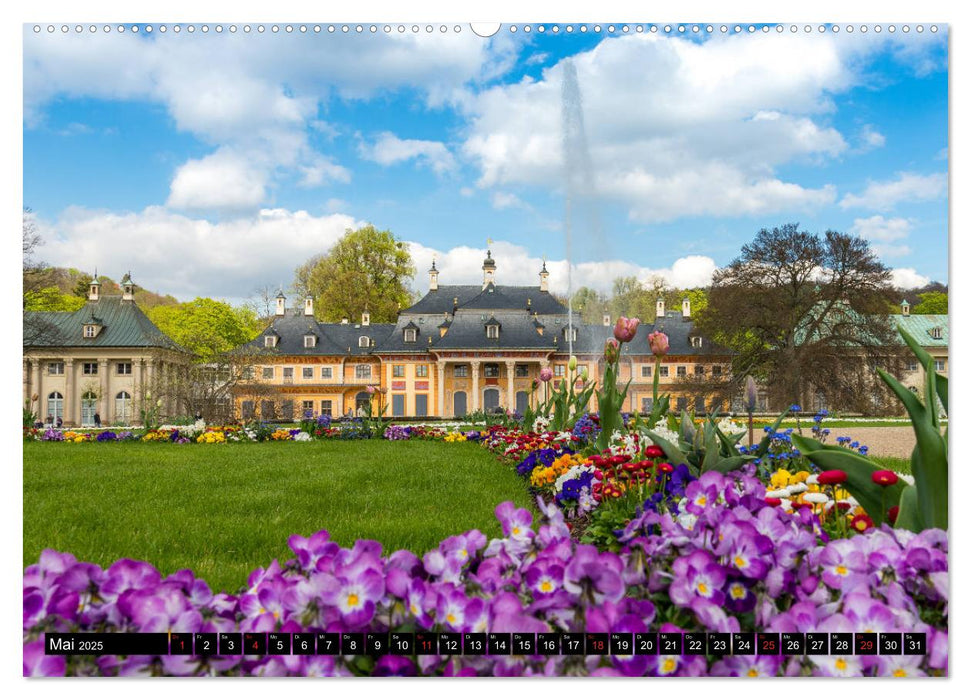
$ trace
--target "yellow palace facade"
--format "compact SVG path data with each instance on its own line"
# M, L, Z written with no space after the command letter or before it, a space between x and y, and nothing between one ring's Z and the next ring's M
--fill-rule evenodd
M585 366L591 381L601 381L603 346L614 330L609 316L600 324L570 323L568 309L549 293L549 273L543 265L537 286L498 285L496 281L497 264L489 252L484 260L482 285L439 285L439 272L433 263L427 293L414 305L401 311L395 324L371 323L366 312L358 322L322 323L315 319L312 299L305 300L303 309L287 309L284 294L278 294L276 312L269 325L256 339L238 350L247 363L246 380L239 383L234 396L241 419L294 420L306 414L340 416L359 412L370 399L368 387L378 388L388 416L458 418L473 412L509 409L521 412L533 401L532 388L544 367L552 368L554 385L567 377L571 343L581 371ZM642 324L634 340L623 347L620 383L632 379L625 409L630 412L651 410L654 363L646 338L655 328L668 334L671 346L660 367L660 388L672 394L672 407L714 412L730 408L713 388L728 379L730 355L695 333L687 299L678 311L667 311L659 299L655 324Z

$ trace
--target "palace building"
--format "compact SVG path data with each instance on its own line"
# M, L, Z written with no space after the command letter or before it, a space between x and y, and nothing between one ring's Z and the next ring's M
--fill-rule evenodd
M90 284L87 303L75 312L24 312L23 399L26 406L44 423L61 421L68 427L94 426L96 413L102 425L129 425L140 421L140 412L151 395L150 387L164 387L173 376L184 374L192 356L158 329L134 302L134 284L127 273L121 283L123 295L103 295L97 277ZM162 406L155 406L159 415L172 415L176 410L175 399L170 392L156 390L153 402L162 401Z
M489 251L483 263L482 285L439 285L439 271L432 263L427 293L415 304L400 312L396 324L373 324L365 312L359 322L322 323L315 320L312 299L305 300L303 309L288 309L281 290L272 322L255 340L237 350L247 358L249 381L239 383L235 394L240 418L297 419L306 413L337 416L357 412L369 399L368 386L379 388L390 417L459 417L475 411L524 410L530 404L533 384L544 367L552 368L555 384L567 377L572 334L572 354L578 358L578 371L586 367L590 381L601 382L604 344L613 334L613 324L607 315L599 325L581 323L577 314L571 323L568 309L549 292L549 274L544 264L539 273L539 286L514 286L497 284L497 264ZM641 324L633 342L623 345L620 384L631 382L625 409L632 412L651 410L654 363L646 338L655 328L669 335L670 348L660 367L660 390L672 394L672 407L703 412L729 409L717 390L730 371L730 354L694 332L689 301L685 299L680 310L668 311L659 299L655 324Z

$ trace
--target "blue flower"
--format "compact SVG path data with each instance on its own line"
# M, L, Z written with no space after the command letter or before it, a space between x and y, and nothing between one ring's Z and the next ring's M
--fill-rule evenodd
M802 407L797 404L794 404L790 406L789 410L793 412L799 412L803 409L800 408Z

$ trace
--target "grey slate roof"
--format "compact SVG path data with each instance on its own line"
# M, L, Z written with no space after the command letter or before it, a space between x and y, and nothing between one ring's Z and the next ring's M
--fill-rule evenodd
M360 356L372 354L376 348L383 342L394 328L394 324L372 324L365 326L358 324L321 323L312 317L305 316L302 310L289 309L285 315L272 317L270 324L253 340L239 348L238 352L255 351L262 354L283 355L345 355ZM264 336L274 333L278 338L276 347L267 349L264 345ZM304 336L309 334L316 335L318 339L315 347L304 347ZM366 348L359 347L359 339L363 335L373 341L373 345Z
M159 329L133 301L124 301L121 296L101 296L98 301L89 301L79 310L72 312L25 312L25 328L28 324L34 327L43 326L44 330L37 339L31 341L31 347L89 347L96 348L119 347L155 347L187 352ZM83 326L93 321L103 326L95 338L83 338Z
M429 291L423 298L407 309L403 310L401 314L440 314L454 311L456 298L460 309L500 310L527 309L527 301L530 313L535 312L542 314L567 314L567 308L548 292L543 292L537 287L497 285L489 284L485 289L480 285L444 285L433 291Z

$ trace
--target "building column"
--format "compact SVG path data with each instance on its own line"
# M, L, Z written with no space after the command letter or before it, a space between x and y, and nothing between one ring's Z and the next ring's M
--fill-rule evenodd
M477 360L470 361L470 368L472 375L472 397L470 410L475 411L479 410L480 403L479 400L479 367L481 362Z
M505 364L507 371L507 391L508 397L507 410L514 412L516 407L514 381L515 361L506 360Z
M42 391L41 380L42 373L41 366L41 362L39 358L35 358L31 360L32 365L31 370L32 376L30 384L30 396L36 393L38 396L36 413L37 412L38 420L44 421L46 419L47 401Z
M446 417L444 383L445 385L446 362L440 359L437 363L437 412L438 416L443 418Z
M109 395L110 391L109 372L109 361L105 358L99 358L99 382L100 388L99 413L101 418L102 424L110 425L109 410Z
M64 409L64 424L76 425L75 406L76 397L75 378L75 361L70 358L65 358L65 376Z

